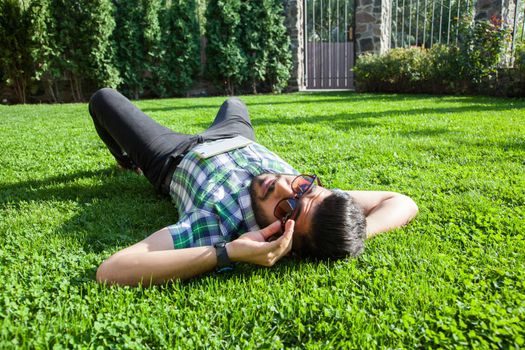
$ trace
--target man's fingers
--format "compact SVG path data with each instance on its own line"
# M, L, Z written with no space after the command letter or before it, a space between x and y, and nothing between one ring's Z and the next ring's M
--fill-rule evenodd
M294 231L295 224L295 220L288 220L285 226L285 231L282 236L275 241L271 242L272 246L277 252L278 255L285 255L291 250L292 246L292 239Z
M280 221L276 221L264 228L259 231L262 236L263 236L264 240L266 240L270 237L279 232L280 226L281 225Z
M285 231L283 235L286 236L288 235L291 240L294 230L295 226L295 221L293 220L288 220L286 223L285 227Z

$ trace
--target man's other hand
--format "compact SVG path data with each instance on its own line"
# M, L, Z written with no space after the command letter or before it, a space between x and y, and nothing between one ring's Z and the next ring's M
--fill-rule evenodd
M266 266L273 266L279 260L290 252L292 247L292 239L295 223L293 220L288 220L285 227L285 231L281 237L268 243L267 239L279 232L281 225L280 221L275 222L263 229L246 233L242 235L237 239L227 244L226 248L231 261L243 262Z

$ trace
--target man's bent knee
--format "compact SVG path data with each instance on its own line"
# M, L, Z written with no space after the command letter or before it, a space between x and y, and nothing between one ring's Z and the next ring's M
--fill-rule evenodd
M91 96L89 103L89 107L91 111L92 110L105 101L107 101L110 96L119 95L121 94L117 91L111 88L102 88L98 90Z
M237 97L230 97L223 103L227 105L234 104L238 105L245 106L244 102L239 98Z

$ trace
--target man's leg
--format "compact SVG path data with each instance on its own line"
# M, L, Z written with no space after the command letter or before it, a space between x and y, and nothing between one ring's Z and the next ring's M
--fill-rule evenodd
M229 138L241 135L251 140L255 141L254 131L251 123L246 105L239 99L234 97L233 97L225 101L222 105L211 126L205 131L199 134L203 141L212 141L220 139Z
M194 136L175 132L157 123L132 104L129 100L115 90L105 88L98 91L93 95L89 103L89 111L93 119L97 132L119 164L124 167L132 169L139 166L148 180L155 186L156 190L162 190L163 181L173 159L187 150L190 146L196 142Z

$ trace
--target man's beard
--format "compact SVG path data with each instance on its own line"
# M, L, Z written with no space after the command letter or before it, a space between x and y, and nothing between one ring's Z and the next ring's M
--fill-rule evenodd
M264 217L262 208L262 204L256 194L255 185L257 182L260 186L262 181L257 176L252 179L249 190L251 199L252 208L255 218L257 224L261 229L271 224L268 219Z

